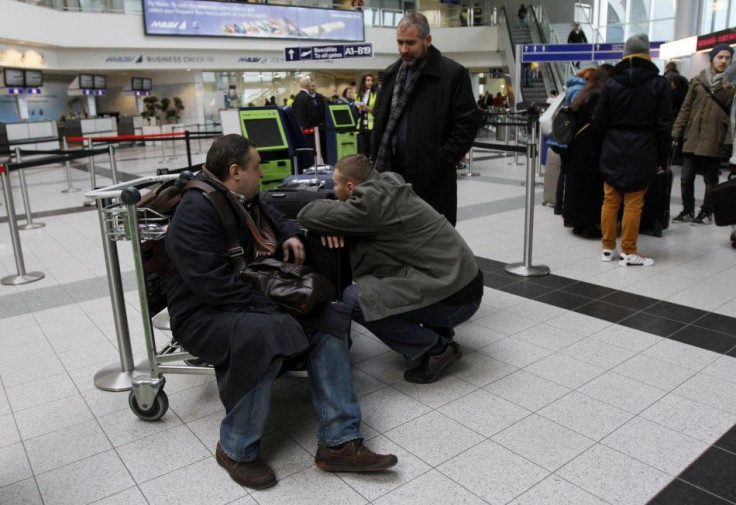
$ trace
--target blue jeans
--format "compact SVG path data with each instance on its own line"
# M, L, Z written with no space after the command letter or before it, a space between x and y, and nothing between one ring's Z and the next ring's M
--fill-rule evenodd
M317 331L311 342L311 350L307 358L307 369L311 399L318 418L317 438L320 445L335 446L361 437L360 428L361 411L352 382L347 335L340 339ZM272 385L280 370L283 359L277 358L271 364L267 371L250 391L244 395L222 421L220 428L220 444L223 450L231 459L242 462L249 462L258 458L260 453L260 440L265 430L268 418Z
M354 307L353 320L364 326L392 349L400 353L407 359L418 359L437 344L447 345L452 339L440 334L431 328L452 328L468 320L477 310L480 305L480 299L464 305L452 305L446 304L441 301L426 307L377 320L366 322L358 300L359 284L352 284L345 289L343 295L343 302Z

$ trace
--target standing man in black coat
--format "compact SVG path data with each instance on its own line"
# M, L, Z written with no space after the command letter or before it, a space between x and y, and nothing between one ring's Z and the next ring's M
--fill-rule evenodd
M653 183L658 172L669 170L669 159L672 141L671 128L673 123L671 93L669 84L652 62L649 53L649 40L646 34L637 34L626 40L623 59L614 68L610 78L606 82L593 115L592 127L603 131L604 137L601 155L600 167L604 182L604 199L601 215L602 247L602 260L608 262L620 256L616 248L616 227L618 211L623 200L625 206L622 221L620 266L624 267L653 265L655 261L638 253L637 244L641 214L647 189Z
M401 58L386 69L375 109L372 157L377 171L393 171L401 174L417 194L454 225L457 214L457 183L456 166L472 145L481 121L481 114L476 103L468 72L463 66L444 56L433 46L428 21L424 15L414 12L404 16L397 27L397 44Z
M216 139L208 152L205 165L196 179L220 193L235 217L239 249L229 248L228 235L210 196L194 188L185 193L171 222L165 243L172 265L168 282L167 298L173 335L188 351L214 366L220 397L226 409L215 454L217 462L241 485L258 490L276 484L275 472L260 458L260 440L267 427L272 386L286 358L309 349L306 357L311 397L318 418L316 464L321 470L363 472L384 470L396 464L396 456L375 454L363 446L360 431L360 407L353 387L347 336L316 331L309 339L296 318L287 314L270 298L249 286L238 274L230 259L231 254L243 254L247 263L262 258L275 256L299 264L305 260L305 250L299 237L300 228L269 206L259 203L260 157L253 142L238 135L232 134Z

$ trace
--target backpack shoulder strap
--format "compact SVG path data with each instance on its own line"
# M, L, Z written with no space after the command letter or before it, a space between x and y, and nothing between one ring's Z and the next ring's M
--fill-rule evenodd
M198 180L190 180L185 187L184 191L195 189L202 191L206 199L214 206L225 229L226 239L228 248L227 252L232 266L238 272L242 271L246 267L245 252L238 240L237 225L234 212L228 203L226 196L209 184Z

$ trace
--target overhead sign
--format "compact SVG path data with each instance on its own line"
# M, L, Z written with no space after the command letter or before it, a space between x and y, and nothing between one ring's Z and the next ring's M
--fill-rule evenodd
M360 11L299 7L253 3L230 2L203 0L143 0L143 12L146 35L203 36L254 38L306 39L345 41L358 42L364 40L364 13Z
M522 46L522 63L535 62L546 62L563 61L561 62L578 61L618 60L623 57L624 43L599 43L595 44L527 44ZM659 58L659 48L662 42L650 42L650 54L652 58Z
M285 58L287 62L294 61L317 60L324 60L365 57L373 57L373 51L372 43L364 43L360 44L345 44L314 46L288 47L284 49Z
M719 44L730 44L728 45L736 44L736 27L704 35L697 36L697 43L696 47L698 51L710 49Z

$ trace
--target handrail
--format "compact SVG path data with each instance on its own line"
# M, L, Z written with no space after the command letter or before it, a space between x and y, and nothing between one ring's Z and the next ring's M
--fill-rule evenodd
M562 44L556 32L553 30L545 9L541 4L537 4L531 9L540 25L540 32L543 43L556 44ZM556 62L550 62L549 67L554 76L554 80L558 91L561 92L565 85L568 76L575 73L572 63Z

